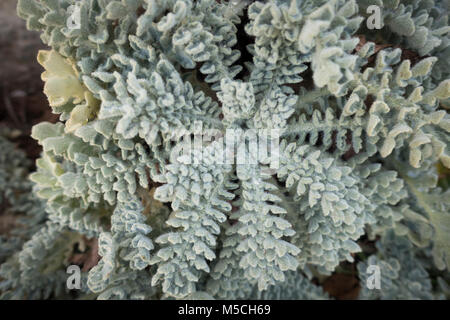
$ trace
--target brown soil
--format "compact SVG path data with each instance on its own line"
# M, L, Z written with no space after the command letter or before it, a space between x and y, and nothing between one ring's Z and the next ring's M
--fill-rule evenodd
M16 16L16 6L17 0L1 0L0 5L0 54L0 126L5 126L12 129L18 129L21 134L17 137L15 142L24 150L31 159L38 157L41 149L30 136L32 126L42 121L50 121L54 123L57 119L57 115L52 114L46 98L42 92L43 88L43 83L39 76L43 70L36 60L37 52L45 47L41 42L38 33L27 31L25 21Z

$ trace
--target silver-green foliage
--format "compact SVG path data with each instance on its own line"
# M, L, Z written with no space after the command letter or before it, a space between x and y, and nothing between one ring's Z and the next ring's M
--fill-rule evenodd
M42 31L42 40L53 49L38 58L45 69L46 92L54 112L60 114L60 124L41 123L34 127L32 135L43 147L43 154L37 161L37 172L32 175L36 194L44 200L49 222L18 255L26 255L42 239L53 234L52 228L99 239L100 262L89 273L86 286L100 298L159 298L214 297L232 299L249 297L255 289L259 298L288 297L281 293L287 282L294 281L292 291L310 290L297 269L311 268L322 274L331 274L342 260L353 261L355 253L361 250L356 240L367 232L371 238L393 230L421 246L432 246L437 267L449 268L448 207L435 183L424 189L416 188L410 174L432 175L437 160L450 168L449 137L449 116L445 108L450 94L448 74L448 14L444 9L447 1L384 1L383 29L373 34L389 34L400 45L416 52L419 61L404 60L401 48L378 50L374 42L363 43L358 36L371 34L362 26L366 7L381 1L317 0L278 0L250 1L235 8L227 1L193 0L19 0L18 12L30 29ZM279 166L257 156L245 131L276 129L281 138ZM153 182L161 183L155 193L155 199L169 203L173 211L167 219L162 209L152 212L148 218L139 198ZM252 162L248 164L220 162L228 153L222 147L227 128L235 130L236 145ZM182 135L202 136L202 129L214 129L215 139L180 156ZM243 28L253 42L247 48L253 57L243 66L237 64L245 44L237 36L238 28ZM73 5L80 11L80 28L69 28ZM300 298L312 297L302 291L288 296Z
M417 255L417 251L409 241L403 237L396 237L393 232L389 232L381 241L377 242L378 253L369 257L367 260L358 264L359 275L361 279L362 287L360 294L360 299L372 299L393 300L397 299L410 300L416 299L423 300L429 300L442 297L440 295L434 296L431 280L427 270L424 267ZM371 273L366 272L370 266L376 266L380 268L380 288L369 288L369 286L371 279L368 279Z
M329 295L323 291L321 287L313 283L305 276L299 272L291 271L286 273L286 281L282 283L270 287L265 291L255 291L253 299L272 300L326 300L331 299Z

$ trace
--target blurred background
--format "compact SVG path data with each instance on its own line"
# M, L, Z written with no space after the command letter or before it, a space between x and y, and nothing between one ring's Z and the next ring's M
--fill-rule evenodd
M46 47L41 43L38 33L28 31L24 21L17 16L16 11L17 0L0 0L0 137L4 137L15 145L16 149L24 152L29 161L22 158L16 160L23 162L23 168L29 172L34 170L34 161L40 154L41 148L30 136L32 126L42 121L49 121L53 122L57 121L57 116L51 113L46 97L43 93L43 83L40 78L43 69L36 61L37 51ZM18 215L8 210L8 204L0 200L0 237L8 235L15 226ZM0 153L10 151L0 149ZM9 156L4 154L5 159ZM4 186L0 186L1 191Z
M7 130L12 136L13 141L26 152L27 156L34 159L39 155L40 149L36 142L29 136L33 125L42 121L57 121L57 116L51 113L47 100L43 92L43 83L40 78L43 69L37 62L36 58L38 50L46 48L40 40L38 33L27 31L25 22L17 16L16 11L17 0L0 0L0 127L1 131Z

